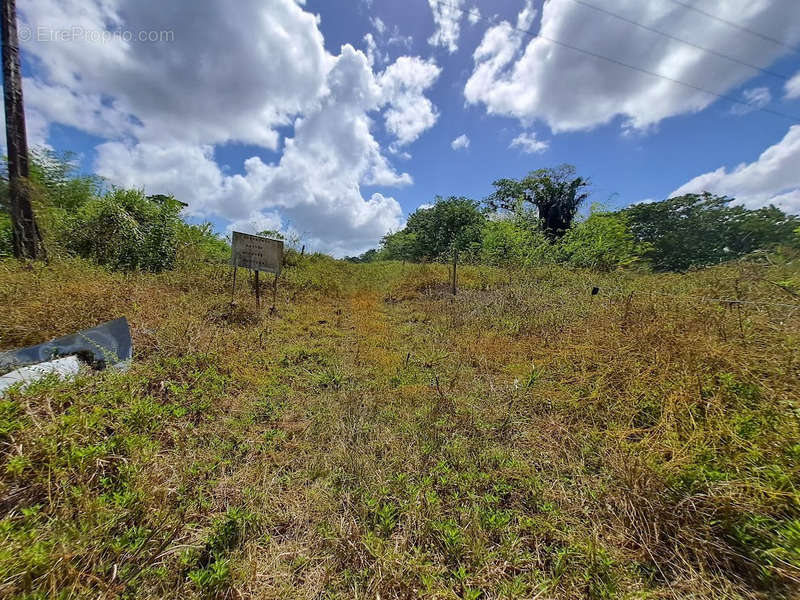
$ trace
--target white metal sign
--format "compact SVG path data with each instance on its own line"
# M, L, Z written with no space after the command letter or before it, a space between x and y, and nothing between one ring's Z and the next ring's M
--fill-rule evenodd
M283 241L270 239L262 236L252 235L234 231L232 247L232 265L253 270L280 274L283 258Z

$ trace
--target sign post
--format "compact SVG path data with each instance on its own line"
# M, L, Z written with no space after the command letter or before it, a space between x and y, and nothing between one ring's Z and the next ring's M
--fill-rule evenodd
M234 231L232 243L232 262L234 271L232 297L235 291L236 271L238 267L244 267L255 271L255 290L257 307L260 307L259 271L274 273L275 277L273 283L273 301L272 310L275 310L277 291L277 281L283 264L283 241Z

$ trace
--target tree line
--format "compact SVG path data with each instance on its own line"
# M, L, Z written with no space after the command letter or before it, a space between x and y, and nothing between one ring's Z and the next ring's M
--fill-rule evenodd
M530 266L549 263L560 263L601 270L632 266L662 271L680 271L715 264L760 250L769 250L781 246L800 246L800 218L785 213L773 205L751 210L735 203L734 198L707 193L683 195L656 202L639 203L613 212L593 204L586 219L576 219L580 207L588 201L590 182L570 165L539 169L518 180L505 178L493 181L494 191L481 202L463 197L436 197L433 205L422 207L410 215L404 228L383 237L380 247L348 260L355 262L394 260L417 262L450 260L456 251L461 260L499 266Z
M483 202L463 197L436 198L434 204L413 211L403 229L385 236L378 247L348 261L394 260L416 262L451 261L455 251L461 262L520 267L557 263L600 270L634 267L665 271L679 271L715 264L760 250L770 250L780 246L800 246L800 219L771 206L751 210L735 203L733 198L708 194L689 194L656 202L636 204L613 212L594 205L585 218L578 218L578 210L588 201L590 182L567 164L553 169L539 169L518 180L505 178L494 181L494 190ZM192 225L179 217L183 204L169 195L148 196L141 190L109 187L98 177L78 173L71 156L38 149L30 154L30 176L27 183L49 256L81 256L114 269L159 271L172 268L180 259L224 261L230 257L230 244L215 234L210 224ZM13 255L13 230L9 212L10 189L7 171L0 180L0 257ZM279 232L261 232L276 237Z

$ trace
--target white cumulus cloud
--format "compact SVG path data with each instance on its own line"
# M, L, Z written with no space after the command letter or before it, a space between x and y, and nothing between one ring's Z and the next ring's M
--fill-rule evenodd
M672 192L669 197L690 193L701 193L706 191L716 194L732 197L749 208L756 208L770 204L774 204L787 212L800 213L800 171L797 167L800 162L800 124L791 127L782 140L767 149L752 163L743 163L730 170L724 167L699 175Z
M30 0L19 7L22 22L34 31L171 31L169 40L153 43L82 37L56 43L33 39L22 49L37 67L24 87L36 136L45 139L51 123L68 125L103 139L97 147L96 170L114 184L144 188L151 193L175 193L195 216L226 220L237 226L280 223L284 229L302 233L314 248L339 254L356 253L372 246L385 233L402 225L402 211L395 198L381 193L361 194L364 185L388 187L412 184L412 176L394 168L372 132L381 119L398 147L409 144L437 122L438 110L424 94L439 76L440 69L433 61L402 55L378 74L374 65L389 62L370 33L366 39L367 55L346 44L336 55L326 51L317 16L305 11L302 3L291 0L239 0L235 11L215 0L177 0L167 3L150 0ZM267 163L256 155L245 160L240 175L224 172L215 158L215 147L226 143L250 144L280 152L276 161ZM376 32L389 36L388 27L375 19ZM405 41L388 42L401 48Z
M549 142L540 140L537 139L535 133L529 133L523 132L514 138L511 142L509 148L517 148L526 153L541 153L549 148Z
M470 144L470 139L466 134L462 134L456 138L451 142L451 147L453 150L468 149Z
M743 103L734 105L731 109L731 113L739 115L747 114L755 110L762 108L770 103L772 98L770 90L766 87L758 87L745 90L742 94Z
M151 141L179 139L199 143L245 142L275 148L279 142L275 127L290 124L292 116L306 109L322 90L332 57L325 52L316 17L289 0L242 0L232 12L226 4L208 0L161 3L154 0L31 0L20 6L21 20L34 31L82 31L67 41L49 41L35 37L23 46L25 52L39 59L41 84L67 90L81 98L102 97L106 106L110 106L138 124L135 134L140 139ZM90 34L116 31L170 31L172 41L150 42L125 41L119 36L101 42ZM97 127L105 127L99 114Z
M360 193L360 184L393 186L412 183L410 175L396 172L388 163L370 132L367 112L382 103L381 90L375 81L365 55L346 45L329 73L328 94L321 99L319 107L294 121L294 137L286 140L284 151L278 164L266 164L256 156L245 161L245 174L225 175L214 160L211 146L198 147L190 144L162 144L110 142L99 146L96 170L100 175L126 186L144 186L147 191L172 193L189 203L188 212L200 216L218 215L237 223L259 222L266 216L280 215L284 224L304 234L311 245L339 254L356 252L368 247L385 232L400 225L402 216L399 204L392 198L377 193L365 200Z
M474 69L463 90L468 103L484 105L488 113L515 117L525 126L536 120L544 121L555 132L591 129L620 117L626 129L646 130L669 116L698 112L717 100L716 96L576 51L548 40L556 40L599 55L721 94L736 88L754 75L753 69L605 15L572 0L550 0L544 3L538 38L511 28L506 21L489 28L473 55ZM701 15L672 2L632 2L628 0L605 0L603 9L655 29L674 33L690 41L764 68L789 50L784 47L740 31L723 22ZM797 10L796 0L727 0L723 2L701 1L698 5L728 20L794 45L800 38L800 28L788 16ZM533 9L529 0L517 19L516 27L527 30L533 26Z
M384 116L386 129L397 138L397 145L402 146L413 142L426 130L432 127L438 118L438 113L433 103L423 94L437 79L441 70L434 62L415 57L401 56L378 77L378 83L381 88L384 101L389 104Z
M790 99L800 98L800 72L799 72L786 82L785 87L785 98Z
M438 0L428 0L432 12L434 23L436 28L433 34L428 41L432 46L439 46L445 48L451 53L455 52L458 48L458 41L460 34L460 27L462 18L464 15L463 5L465 0L448 0L441 2Z

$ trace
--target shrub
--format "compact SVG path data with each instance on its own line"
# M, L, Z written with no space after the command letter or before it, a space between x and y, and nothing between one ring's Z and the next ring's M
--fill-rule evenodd
M225 262L231 259L231 248L227 241L214 233L212 225L207 222L197 225L188 224L179 221L176 234L179 261L188 262L204 261L209 262Z
M172 268L178 259L189 262L206 261L217 262L230 259L230 245L215 234L210 223L194 225L183 222L178 215L183 205L171 196L159 195L146 197L141 190L114 189L103 194L104 182L99 176L80 174L78 163L70 153L57 153L51 150L33 149L30 158L30 180L37 218L50 256L78 255L114 269L159 271ZM8 208L7 166L0 180L0 257L12 256L13 252L12 229Z
M561 240L561 249L567 262L574 266L605 271L609 271L621 266L628 266L639 261L643 246L637 242L628 228L626 216L618 213L611 213L598 210L593 207L591 215L584 221L572 227Z
M68 225L64 240L67 250L84 257L91 258L99 264L122 270L142 269L155 272L173 268L176 258L181 204L171 197L147 198L141 190L115 189L105 195L88 201L73 214L67 216Z
M13 253L13 236L11 220L9 214L0 211L0 258L10 257Z
M503 219L489 222L484 226L480 252L481 262L495 266L511 265L524 266L553 262L556 258L556 253L544 234L540 229L524 227L512 220Z

